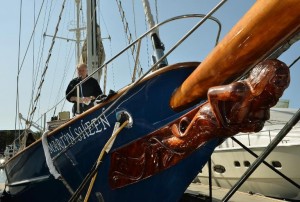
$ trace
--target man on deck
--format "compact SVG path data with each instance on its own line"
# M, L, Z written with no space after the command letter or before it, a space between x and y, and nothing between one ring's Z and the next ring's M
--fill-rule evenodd
M73 88L88 76L87 64L79 64L78 66L77 64L77 69L78 77L73 79L69 84L66 90L66 97L68 101L74 103L72 111L73 115L82 113L83 112L94 106L94 102L97 97L102 94L102 91L97 80L91 77L85 81L85 82L78 86L79 89L75 88ZM79 109L77 106L77 101L79 104ZM77 95L77 92L79 92L79 95Z

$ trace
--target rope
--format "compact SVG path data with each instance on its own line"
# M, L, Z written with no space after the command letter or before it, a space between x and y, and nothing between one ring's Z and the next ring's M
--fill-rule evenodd
M41 80L39 86L37 90L36 96L33 103L31 112L28 119L29 120L29 124L27 128L27 129L30 128L30 122L32 121L34 113L36 109L37 105L40 95L41 91L44 81L45 76L48 68L48 66L51 56L55 41L56 36L58 31L58 28L60 24L61 18L64 8L64 7L66 0L63 1L65 2L63 2L59 17L55 30L54 36L53 36L51 45L49 49L48 55L45 66L43 72L41 76Z
M133 15L134 24L135 38L137 38L137 31L136 26L137 28L136 23L136 18L135 5L134 1L136 0L132 0Z
M19 69L18 74L19 74L23 66L25 59L27 55L27 53L29 49L31 42L34 36L36 26L38 22L42 9L44 2L45 1L43 1L41 6L39 12L38 16L33 29L30 39L28 44L23 58L22 61L21 65Z
M92 169L84 179L76 191L69 200L69 202L75 202L79 195L82 191L85 186L90 179L91 181L89 187L84 200L85 202L89 200L88 199L92 190L94 183L96 179L99 167L105 154L107 154L109 151L114 142L114 141L117 136L121 131L129 122L127 119L119 128L118 126L119 122L116 122L114 130L111 136L102 149L96 162ZM117 127L117 131L116 129Z
M138 59L137 61L136 59L135 64L132 77L132 82L134 82L135 81L136 73L138 63ZM137 54L136 58L139 58L140 53L141 41L140 39L138 42Z
M123 27L125 31L127 37L128 43L129 44L131 44L133 42L132 37L132 35L129 29L129 24L127 20L125 15L125 11L124 11L120 0L116 0L116 2L118 6L119 11L123 25ZM135 55L134 53L136 52L135 45L133 45L132 47L131 45L130 51L131 49L131 54L133 58L133 60L135 60L134 55ZM139 61L139 69L142 69L140 63Z
M46 163L49 169L50 174L52 174L53 175L55 179L57 179L61 176L59 172L56 169L51 158L50 152L49 151L49 147L47 139L48 133L49 135L49 131L47 131L43 133L42 138L42 144L46 160Z
M298 56L298 58L293 61L289 66L290 69L294 64L298 62L300 58L300 56Z
M69 48L68 55L67 54L65 63L64 67L64 71L61 77L62 78L61 81L60 85L57 91L57 95L55 101L55 103L58 103L59 100L61 95L61 92L63 92L63 88L66 81L68 70L69 72L71 61L72 58L73 60L75 52L72 50L74 50L74 46L72 44Z
M43 133L42 138L42 144L45 156L46 162L47 165L50 173L51 174L53 175L55 179L59 179L64 184L68 191L72 194L74 194L74 192L70 186L61 174L57 171L55 167L49 151L49 147L47 139L47 137L49 133L49 131L47 131Z
M22 0L20 2L20 9L19 14L20 12L19 23L19 34L18 51L18 68L17 81L16 98L16 106L15 123L15 140L17 135L16 129L17 127L17 123L18 117L17 119L19 112L19 80L20 64L20 58L21 36L22 20ZM18 138L20 138L20 129L19 132ZM15 143L14 146L15 147ZM13 149L15 150L15 148Z
M42 60L44 51L45 39L44 35L41 35L40 41L39 44L40 44L39 49L37 56L38 60L37 59L36 67L33 67L34 70L36 70L35 76L33 76L33 84L32 86L33 92L31 96L30 103L28 110L27 118L28 117L29 117L31 109L33 104L34 94L34 90L36 87L36 86L38 75L39 74ZM47 31L51 15L50 17L50 15L52 6L52 2L51 0L50 4L47 23L46 26L46 27L44 30L46 18L46 15L44 15L44 19L42 29L45 34ZM48 1L46 4L45 12L45 14L48 9Z
M31 96L30 103L32 102L34 94L34 90L33 86L35 85L34 79L33 78L34 78L34 74L35 60L35 33L33 36L32 51L33 55L32 53L32 63L33 61L32 68L33 66L32 70L32 83ZM33 17L33 25L34 25L36 20L36 16L34 15L36 15L35 8L36 10L35 5L36 1L34 0L33 5L33 12L34 10Z
M99 18L98 20L99 24L102 18L102 21L104 25L104 27L107 33L109 41L110 55L112 57L111 39L111 36L107 27L107 26L104 16L103 16L100 8L101 8L100 4L100 0L98 0L97 7L98 5L98 10ZM107 70L108 66L106 64L104 67L104 72L103 87L102 92L103 90L103 94L106 94L107 81ZM115 85L114 76L112 72L112 81L114 88L115 91ZM113 62L112 64L112 70L113 68ZM101 18L100 17L101 15Z
M60 78L58 76L62 76L62 79L58 80L60 81L60 86L59 88L54 90L55 84L58 82L54 79L52 79L50 91L50 93L48 93L48 101L47 108L50 108L52 104L50 103L55 99L54 103L57 103L61 94L63 85L66 78L65 73L62 75L59 72L59 75L54 77ZM59 45L55 48L57 49L56 53L64 58L65 58L64 73L68 67L69 61L71 58L69 57L74 55L72 54L75 53L73 45L73 43L68 43L68 45L67 45L63 45L63 40L59 40ZM60 30L64 30L66 33L66 38L69 38L70 31L69 33L68 28L67 17L71 18L70 17L70 10L69 8L69 12L64 14L66 17L62 18L61 26ZM54 71L53 75L56 75L59 67L61 69L59 62L61 60L56 60L56 63L52 65L52 69L54 66ZM70 5L70 1L66 1L67 5L65 7L67 8L71 6L67 4L69 3ZM67 46L68 46L69 50L67 52ZM66 48L64 49L66 50L62 50L62 47ZM60 35L61 34L65 35L61 31ZM65 53L65 56L62 56L63 53Z
M112 79L113 87L114 91L116 89L115 84L114 68L114 64L112 61L111 65L111 69L110 67L112 74L111 72L112 75ZM109 44L110 50L110 54L112 59L112 45L111 40ZM104 93L105 95L105 92Z

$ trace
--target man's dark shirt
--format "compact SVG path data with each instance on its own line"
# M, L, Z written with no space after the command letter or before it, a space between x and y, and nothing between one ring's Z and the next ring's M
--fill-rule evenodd
M80 97L88 97L92 96L96 98L103 93L102 92L102 91L96 79L95 79L91 77L81 85L81 89L83 90L79 90ZM66 97L69 102L72 102L70 99L72 96L77 97L77 92L76 87L71 93L71 91L81 80L81 78L77 77L70 82L67 88L66 93L67 97ZM80 113L84 112L85 111L93 106L93 102L95 100L92 100L92 102L88 105L86 105L82 103L80 103ZM73 114L75 114L77 107L77 106L76 102L73 102L74 103L73 108Z

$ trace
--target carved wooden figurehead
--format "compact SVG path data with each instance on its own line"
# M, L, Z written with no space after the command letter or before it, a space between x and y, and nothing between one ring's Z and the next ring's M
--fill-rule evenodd
M178 129L180 127L173 123L172 129L173 133L177 133L171 138L162 141L168 146L168 147L178 151L189 150L194 150L200 145L204 139L207 140L216 137L228 137L236 134L239 132L257 132L261 130L266 120L270 119L270 108L274 106L282 95L284 91L288 86L290 81L289 68L283 63L278 60L268 60L260 63L251 71L247 79L222 86L211 87L208 92L208 102L202 105L197 113L184 133ZM188 141L191 139L195 139L192 141Z
M212 87L208 92L208 101L183 116L179 119L161 129L131 143L122 148L116 150L112 153L110 173L110 183L113 188L118 188L134 183L164 170L178 163L204 144L209 140L216 138L221 140L234 135L240 132L256 132L262 129L266 120L268 120L270 115L270 107L274 106L282 95L284 91L288 86L290 81L289 68L283 63L277 60L269 60L260 63L251 71L248 78L244 80L235 82L228 85Z

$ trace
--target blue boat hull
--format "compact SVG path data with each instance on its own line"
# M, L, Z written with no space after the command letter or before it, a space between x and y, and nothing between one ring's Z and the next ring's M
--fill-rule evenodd
M85 177L90 171L103 147L112 134L118 112L125 110L132 116L133 122L132 127L123 129L118 136L110 152L112 152L148 135L157 130L178 119L183 115L199 105L194 106L181 112L175 112L169 106L169 99L174 91L191 73L198 63L189 63L187 64L178 64L176 68L170 67L149 79L145 79L142 83L131 89L114 104L109 103L91 110L51 133L48 137L49 150L55 166L58 171L74 192ZM107 201L178 201L188 186L205 164L219 142L216 138L207 142L186 158L173 166L135 183L129 184L123 187L112 189L109 180L109 172L111 165L111 153L107 154L102 161L94 187L89 201L99 201L99 197ZM45 161L45 157L41 140L30 146L10 160L5 167L10 191L11 201L68 201L71 195L67 188L62 182L51 175ZM81 193L84 197L87 188Z

